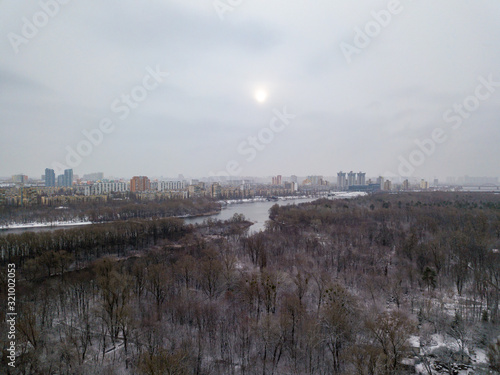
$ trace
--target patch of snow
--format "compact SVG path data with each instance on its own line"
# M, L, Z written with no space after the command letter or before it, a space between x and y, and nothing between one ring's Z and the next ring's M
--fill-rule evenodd
M88 221L82 222L78 222L68 221L64 222L54 221L56 222L40 223L35 223L15 224L1 225L0 230L15 229L37 228L46 227L72 226L87 225L91 224L93 223Z
M420 348L420 337L418 336L413 336L413 335L408 339L408 343L409 343L411 347L416 348Z
M426 370L424 365L422 363L415 365L415 370L417 374L427 374L427 370Z
M487 354L486 354L485 350L478 348L474 348L475 355L472 356L472 360L477 363L480 364L487 364L488 362Z
M440 334L433 334L431 337L431 347L436 347L446 346L444 336Z

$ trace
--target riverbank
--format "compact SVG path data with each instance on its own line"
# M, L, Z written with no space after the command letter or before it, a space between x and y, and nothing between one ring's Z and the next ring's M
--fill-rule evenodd
M229 206L253 203L276 203L297 200L311 200L323 198L333 199L352 198L359 196L366 195L366 193L360 192L336 192L329 195L313 197L305 195L297 196L293 196L275 197L278 199L269 200L268 197L260 197L232 200L222 200L217 202L222 206L222 210L213 210L208 212L191 215L182 215L174 216L172 217L190 220L218 215ZM34 229L47 229L66 228L94 224L98 224L109 223L105 221L101 222L81 221L54 221L56 222L34 223L14 223L6 225L0 225L0 233L5 233L11 231L18 231Z
M0 225L0 231L43 228L71 227L76 226L88 225L95 224L102 224L111 222L109 221L98 221L94 222L90 221L57 221L53 222L47 222L41 223L37 222L27 223L15 223L4 225ZM191 215L184 215L170 216L172 217L184 219L188 219L207 216L211 216L219 214L221 210L213 210L208 212Z
M228 200L222 200L218 201L218 203L223 204L233 204L254 203L259 202L274 201L287 200L306 199L310 199L315 197L308 196L302 195L304 196L292 196L276 197L273 199L268 198L270 197L261 197L247 198Z
M224 204L237 204L250 203L263 202L274 201L276 202L281 201L296 200L305 199L312 200L325 198L330 199L335 199L350 198L367 195L367 192L351 192L344 191L340 192L327 193L315 196L307 195L288 196L268 197L260 197L248 198L229 200L221 200L217 203Z
M89 225L94 223L88 221L82 222L75 222L70 221L66 222L59 222L37 223L24 223L22 224L16 223L5 225L0 226L0 231L5 230L30 229L35 228L46 228L65 227L76 226Z

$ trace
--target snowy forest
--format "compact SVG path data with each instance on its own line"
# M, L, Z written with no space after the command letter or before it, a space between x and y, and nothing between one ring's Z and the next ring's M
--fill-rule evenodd
M160 212L76 228L35 233L9 234L0 237L3 270L13 262L16 266L16 368L8 367L6 308L0 309L2 354L0 369L4 374L91 374L184 375L190 374L297 375L355 374L364 375L415 374L498 374L500 370L500 194L439 193L374 194L351 199L322 199L297 205L272 206L265 231L250 234L248 220L240 214L225 222L209 219L198 225L186 225L182 219ZM3 305L7 300L7 275L2 271L0 294ZM112 208L105 208L106 217L113 218Z

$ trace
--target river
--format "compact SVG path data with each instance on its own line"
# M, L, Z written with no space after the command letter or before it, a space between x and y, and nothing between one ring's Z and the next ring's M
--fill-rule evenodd
M219 214L204 217L186 218L184 222L193 224L202 222L208 218L208 217L220 220L226 220L232 218L235 213L243 214L247 220L254 223L250 228L250 233L254 232L258 232L265 229L265 223L269 217L269 210L274 204L283 205L297 204L314 201L318 199L318 197L312 198L292 199L273 201L268 201L245 203L235 203L227 205ZM361 195L365 195L367 193L351 192L342 192L340 193L335 193L335 196L329 199L353 198Z
M317 196L316 198L294 199L283 200L242 203L235 203L229 204L223 208L219 214L209 216L189 218L184 219L187 224L192 224L201 223L208 218L211 218L219 220L227 220L233 217L234 214L243 214L247 220L254 223L250 228L250 232L257 232L265 229L265 223L269 217L269 210L274 204L283 205L296 204L308 202L318 199Z
M254 223L251 227L250 232L257 232L265 229L265 221L268 220L269 210L274 204L284 205L291 204L295 204L313 201L318 198L304 198L302 199L293 199L273 201L264 201L241 203L231 203L223 207L220 213L213 215L187 218L183 218L186 224L192 224L201 223L206 219L211 218L219 220L226 220L232 218L235 213L242 214L244 215L246 219ZM72 225L67 225L65 226L47 226L29 227L13 228L0 230L0 235L13 234L19 234L25 232L36 232L51 231L59 229L63 229L76 228Z
M201 223L208 218L220 220L226 220L232 218L235 213L244 215L247 220L254 223L250 228L250 232L257 232L265 229L265 223L268 219L269 215L269 210L274 204L283 205L297 204L301 203L310 202L319 198L315 197L316 198L280 199L277 201L263 201L243 203L231 203L222 208L220 213L214 215L188 218L184 218L186 223L191 224ZM0 235L13 234L17 234L29 231L30 232L52 231L58 229L76 228L74 225L68 225L64 226L41 227L25 228L13 228L0 230ZM343 198L352 198L359 195L363 195L365 193L336 193L334 199Z

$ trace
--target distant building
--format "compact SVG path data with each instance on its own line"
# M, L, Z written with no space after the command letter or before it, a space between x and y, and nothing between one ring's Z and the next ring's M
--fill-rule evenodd
M282 183L282 176L280 175L276 175L278 176L272 177L272 185L281 185Z
M366 173L360 172L357 175L357 184L360 185L365 185L366 183Z
M344 173L341 171L337 173L337 185L339 190L345 190L347 187L346 173Z
M73 170L71 169L66 169L63 175L58 175L57 178L56 182L56 186L61 187L72 187L73 183ZM46 186L48 186L47 183L47 177L48 173L52 173L50 171L54 174L53 170L51 170L46 169Z
M293 182L297 183L298 181L298 177L296 175L292 175L290 178L290 181Z
M221 195L221 185L218 183L213 183L211 187L211 196L214 198L219 198Z
M377 184L379 184L381 189L385 188L384 187L384 178L381 176L379 176L376 181Z
M355 185L356 185L356 173L355 173L351 171L348 173L347 182L348 186Z
M17 183L19 183L24 184L28 182L28 177L27 175L19 174L17 175L13 175L12 178L12 182Z
M186 181L159 181L157 190L160 191L181 190L185 189L186 185Z
M144 176L135 176L131 179L130 184L130 191L133 192L149 191L151 188L150 181L148 177Z
M45 171L45 186L48 187L54 187L56 186L56 182L55 173L53 169L46 168Z
M296 182L285 182L284 184L284 188L290 190L292 192L297 192L298 190L298 183Z
M369 183L371 184L359 185L353 185L348 187L348 190L351 191L370 192L375 192L381 190L380 185L378 184L373 184Z
M356 191L358 191L360 186L367 186L366 177L366 173L363 172L355 173L351 170L347 175L346 179L346 174L341 171L337 173L337 185L340 190L346 190L352 186L356 186ZM367 188L363 188L364 191Z
M422 179L421 178L420 187L423 190L427 190L429 188L429 184L426 180Z
M408 179L405 179L403 182L402 188L404 189L402 190L408 191L409 189L409 183Z
M123 182L100 182L92 185L90 189L90 195L102 195L115 192L126 192L127 190L127 183Z
M392 189L392 182L390 180L386 180L384 183L383 188L383 190L387 191L391 191Z
M312 185L319 186L324 185L325 182L324 181L323 176L319 175L311 175L313 176L308 176L307 179L312 182L311 183Z
M76 185L75 187L75 191L76 195L79 195L90 196L91 194L92 185Z
M71 169L66 169L64 172L63 181L63 185L61 186L70 187L73 185L73 170Z

